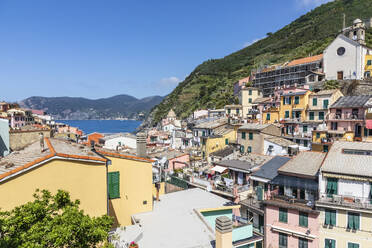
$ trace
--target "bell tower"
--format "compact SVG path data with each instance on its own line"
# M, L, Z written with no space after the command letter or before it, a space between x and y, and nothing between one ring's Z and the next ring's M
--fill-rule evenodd
M359 19L355 19L357 20L354 20L350 30L349 31L349 35L348 35L350 39L354 40L363 45L365 45L365 35L366 27L364 23Z

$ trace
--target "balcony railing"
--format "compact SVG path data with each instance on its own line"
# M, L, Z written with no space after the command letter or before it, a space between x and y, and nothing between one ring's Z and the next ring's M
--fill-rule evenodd
M363 197L350 196L340 195L328 195L324 193L322 194L321 194L319 199L318 202L320 203L324 203L332 205L336 205L353 208L364 209L372 210L372 200L371 198Z
M329 120L364 120L364 115L362 114L357 113L353 114L354 113L342 114L333 113L329 114Z
M303 204L309 207L314 207L314 202L310 200L302 199L297 198L289 196L277 194L272 194L270 199L275 200L280 200L285 201L292 204Z

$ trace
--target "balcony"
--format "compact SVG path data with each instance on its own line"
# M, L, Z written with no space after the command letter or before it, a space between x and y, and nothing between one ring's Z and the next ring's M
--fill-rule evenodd
M329 120L332 121L346 121L344 120L353 121L363 121L364 119L364 115L360 114L355 114L349 113L345 114L331 113L329 115Z
M351 208L356 209L364 209L370 211L372 211L372 199L370 198L360 197L350 196L340 195L336 195L328 196L328 195L324 193L322 194L321 194L319 199L316 204L318 206L322 206L326 205L331 206L335 206Z
M301 211L312 213L318 213L318 212L315 208L315 202L311 200L302 199L293 197L291 196L283 195L276 193L272 193L270 197L268 200L264 200L265 204L292 209L295 209Z

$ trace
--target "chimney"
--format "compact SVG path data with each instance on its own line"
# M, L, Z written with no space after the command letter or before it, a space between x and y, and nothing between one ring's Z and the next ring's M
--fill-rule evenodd
M44 150L45 145L44 144L44 134L42 133L39 134L40 140L40 147L42 153Z
M136 138L137 152L137 156L140 157L145 157L147 156L146 147L146 138L147 138L145 133L141 132L139 133L137 133Z
M225 216L221 216L216 219L215 233L216 239L216 248L232 248L232 227L233 223L232 222L229 218Z

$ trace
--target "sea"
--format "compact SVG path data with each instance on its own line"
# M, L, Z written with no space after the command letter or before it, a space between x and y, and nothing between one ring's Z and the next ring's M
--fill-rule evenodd
M142 121L128 120L59 120L55 122L64 123L73 127L77 127L82 130L85 134L89 134L95 132L103 133L107 134L114 133L134 132L140 126L141 122Z

